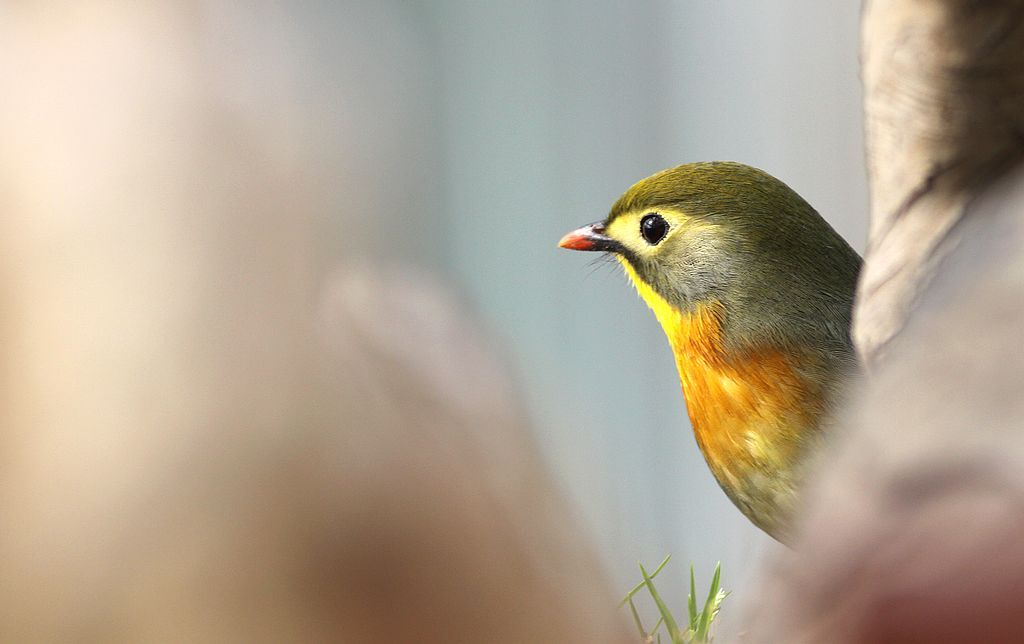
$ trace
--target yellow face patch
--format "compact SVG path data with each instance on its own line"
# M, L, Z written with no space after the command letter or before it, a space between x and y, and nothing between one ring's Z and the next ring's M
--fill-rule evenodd
M675 234L687 227L691 227L696 224L694 220L681 211L669 208L657 208L633 211L622 214L615 218L606 229L605 234L622 244L632 252L641 257L649 257L655 255L659 247L663 245ZM662 216L669 225L669 230L663 239L656 245L651 245L641 236L640 223L643 217L651 213L656 213Z
M680 210L666 207L656 207L637 210L624 213L616 217L605 229L605 234L621 244L636 256L647 259L657 257L662 254L662 249L671 245L674 237L690 235L697 231L705 231L712 228L717 228L717 225L701 219L693 218ZM655 244L648 243L641 234L641 222L645 216L652 213L660 215L670 227L662 239Z

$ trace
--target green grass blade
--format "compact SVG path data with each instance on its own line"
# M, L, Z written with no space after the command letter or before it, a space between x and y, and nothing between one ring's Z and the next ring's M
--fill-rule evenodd
M720 587L721 566L719 561L715 569L709 593L702 612L696 634L698 641L706 641L709 629L713 619L717 612L724 597L721 596Z
M659 620L658 620L650 633L650 635L652 635L656 634L660 626L664 623L664 618L659 616Z
M722 603L729 593L720 589L719 592L714 601L712 609L710 611L707 628L704 634L705 639L699 641L711 642L710 635L711 627L715 621L719 612Z
M641 563L639 566L649 592L655 602L668 630L669 634L674 643L681 642L681 635L678 626L671 612L660 596L655 587L651 578L646 571Z
M697 622L698 616L696 606L696 592L693 563L690 564L690 593L688 597L689 625L691 630L695 630L697 627Z
M619 606L620 608L626 604L634 595L646 586L646 582L640 582L629 591L624 599L620 602ZM650 576L653 580L657 575L664 568L671 558L671 555L667 555L664 559L658 566Z
M641 639L642 640L646 639L648 635L643 627L641 619L631 598L627 598L630 600L628 602L631 613L635 623L639 631Z

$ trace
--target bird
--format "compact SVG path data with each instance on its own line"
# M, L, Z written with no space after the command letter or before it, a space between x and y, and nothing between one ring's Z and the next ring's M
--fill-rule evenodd
M732 503L759 528L783 544L790 542L801 489L809 461L836 422L835 415L861 371L850 334L854 295L862 258L813 207L786 184L760 169L732 161L687 163L659 172L634 184L614 204L605 220L578 228L562 237L558 246L569 250L605 252L614 256L663 329L673 352L693 434L711 472Z

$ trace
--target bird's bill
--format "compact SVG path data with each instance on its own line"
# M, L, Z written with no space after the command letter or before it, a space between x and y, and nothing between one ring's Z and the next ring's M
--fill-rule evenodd
M618 246L617 242L605 235L605 228L603 222L597 222L577 229L563 236L559 242L559 247L573 250L586 251L615 251Z

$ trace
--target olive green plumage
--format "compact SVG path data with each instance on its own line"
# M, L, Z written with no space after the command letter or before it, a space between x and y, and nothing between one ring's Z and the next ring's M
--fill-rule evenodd
M861 261L858 255L810 205L784 183L756 168L733 162L690 163L666 170L634 184L614 205L607 219L570 233L561 241L564 248L615 253L663 326L674 352L697 442L723 490L753 522L780 540L787 540L808 453L823 437L858 367L850 336L853 299Z

